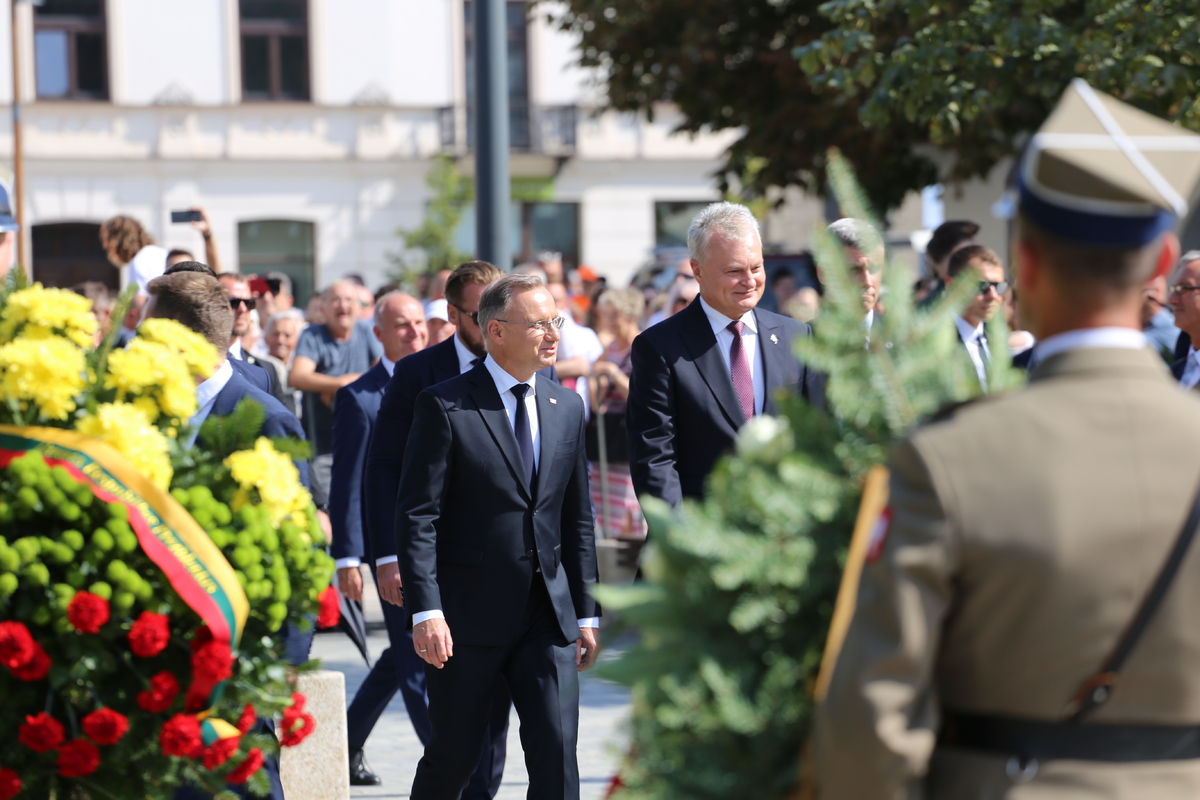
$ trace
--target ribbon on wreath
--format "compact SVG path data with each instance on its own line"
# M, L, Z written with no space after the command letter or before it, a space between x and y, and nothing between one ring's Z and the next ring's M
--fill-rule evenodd
M207 534L174 498L151 483L117 451L105 443L68 430L39 427L0 426L0 468L6 467L15 458L36 448L50 466L60 465L102 502L123 504L128 510L129 524L135 533L142 551L159 567L180 597L208 626L214 639L227 643L236 651L248 616L248 601L232 567Z

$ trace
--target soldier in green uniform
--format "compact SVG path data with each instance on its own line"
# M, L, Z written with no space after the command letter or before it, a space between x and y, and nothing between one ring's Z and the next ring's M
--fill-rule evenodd
M1019 172L1020 209L1014 253L1024 315L1039 341L1029 385L1018 393L979 401L916 431L892 450L890 500L868 553L851 625L816 720L815 769L822 800L1139 798L1200 798L1200 544L1186 549L1200 482L1200 399L1178 388L1140 330L1142 285L1172 268L1180 249L1172 230L1200 173L1200 138L1074 82L1027 150Z

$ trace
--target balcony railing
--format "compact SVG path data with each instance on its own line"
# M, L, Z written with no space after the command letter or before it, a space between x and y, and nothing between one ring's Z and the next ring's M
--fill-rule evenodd
M572 105L544 106L510 102L510 148L511 152L566 157L574 155L576 150L577 107ZM442 151L455 154L467 154L474 150L474 109L470 106L451 106L438 109Z

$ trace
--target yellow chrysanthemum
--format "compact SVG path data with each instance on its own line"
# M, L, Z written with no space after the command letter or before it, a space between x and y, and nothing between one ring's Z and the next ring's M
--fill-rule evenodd
M68 290L53 288L45 289L39 283L10 295L0 315L0 342L7 342L19 337L34 339L43 339L60 335L81 348L91 348L97 328L96 320L91 311L91 301L87 298Z
M0 347L0 399L33 402L46 419L65 420L76 407L75 398L84 390L85 351L61 336L34 338L23 336Z
M169 486L173 473L170 463L167 440L154 426L144 410L130 403L106 403L99 406L94 414L84 415L75 428L84 435L99 439L114 447L136 468L158 488L166 490Z
M196 384L186 362L179 355L178 351L164 344L146 339L139 334L123 350L115 350L108 356L108 373L105 380L105 388L118 390L118 401L128 400L138 402L139 407L146 411L152 422L158 419L159 412L170 418L186 420L197 413Z
M261 505L267 509L273 524L278 525L292 515L302 520L312 497L299 481L299 475L291 456L278 452L267 437L259 437L253 450L236 451L223 462L231 469L232 477L241 486L233 502L235 509L251 501L253 490L257 490Z
M138 337L170 347L183 359L191 373L203 380L209 378L215 370L218 358L216 349L203 336L173 320L156 318L143 321L138 329Z

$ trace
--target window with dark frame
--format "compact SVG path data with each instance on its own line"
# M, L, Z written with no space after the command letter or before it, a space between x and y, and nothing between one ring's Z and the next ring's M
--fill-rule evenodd
M310 101L310 81L308 15L308 0L239 0L243 99L250 101Z
M516 150L529 150L532 145L532 112L529 87L527 5L523 0L509 0L506 4L506 25L508 90L510 125L510 148ZM474 12L472 0L464 0L465 40L465 69L468 125L468 147L474 148L474 131L475 81L474 69Z
M39 100L107 100L109 96L105 6L104 0L45 0L43 4L34 8L34 39L36 95Z

